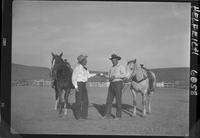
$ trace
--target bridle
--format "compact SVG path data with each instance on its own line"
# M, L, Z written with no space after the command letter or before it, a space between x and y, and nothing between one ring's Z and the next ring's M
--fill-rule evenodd
M143 77L142 79L138 81L138 80L135 79L136 73L137 75L138 68L136 63L134 63L134 61L130 61L127 63L128 65L132 62L133 62L134 65L134 69L130 69L130 66L129 69L132 70L133 70L128 80L130 81L134 81L138 83L139 83L147 79L147 76L144 75L144 73L142 73Z
M131 68L130 65L133 61L133 64L135 64L132 59L130 62L129 60L127 64L129 72L131 72L130 77L129 75L128 80L131 81L136 74L136 65L134 65L134 68Z
M54 75L57 76L56 73L57 75L57 69L59 65L59 64L63 62L64 64L64 62L61 57L59 57L58 55L54 55L52 59L52 63L51 61L52 65L52 73L56 74ZM56 57L54 56L58 56L57 57ZM55 59L57 58L58 60Z

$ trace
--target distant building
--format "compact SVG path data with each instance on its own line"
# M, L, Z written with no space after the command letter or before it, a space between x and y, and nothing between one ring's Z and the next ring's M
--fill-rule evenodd
M87 81L92 82L107 82L109 80L103 75L104 76L100 75L96 75L96 76L89 78L89 80Z
M157 82L156 85L156 87L161 88L163 88L165 86L164 82Z

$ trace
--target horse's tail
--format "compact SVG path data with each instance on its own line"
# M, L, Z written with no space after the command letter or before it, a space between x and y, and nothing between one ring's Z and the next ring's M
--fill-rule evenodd
M151 71L149 71L149 76L148 74L149 78L149 89L150 93L151 91L155 91L156 83L156 78L155 74Z
M157 81L155 73L152 72L154 77L154 87L156 87L156 83Z

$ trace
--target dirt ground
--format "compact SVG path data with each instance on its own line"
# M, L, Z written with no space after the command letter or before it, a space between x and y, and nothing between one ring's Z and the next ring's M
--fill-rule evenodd
M58 113L54 109L54 90L49 87L44 88L40 87L30 86L25 86L21 87L12 87L11 100L11 126L13 130L13 133L28 134L72 134L79 135L77 134L102 135L136 135L181 136L188 136L189 130L189 90L166 88L157 88L153 96L152 101L152 114L145 117L141 117L142 102L141 95L137 94L137 105L138 103L137 116L133 118L130 114L132 109L132 95L128 90L124 92L122 100L123 106L122 104L123 109L122 120L111 120L102 119L105 109L105 105L107 94L107 88L88 88L89 99L90 103L89 108L89 113L88 120L76 120L72 109L68 109L68 115L62 118L58 117ZM70 103L74 103L74 93L69 98ZM115 117L116 112L115 107L112 107L112 113Z

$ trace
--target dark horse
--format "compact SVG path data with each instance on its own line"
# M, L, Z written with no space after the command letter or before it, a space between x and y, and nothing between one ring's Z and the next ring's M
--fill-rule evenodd
M67 106L69 105L68 101L68 97L72 88L73 88L72 79L71 81L72 75L72 69L63 61L62 57L63 53L59 54L61 55L57 55L53 53L52 54L53 58L52 59L52 65L54 60L55 61L52 70L52 76L54 80L55 95L56 99L56 109L58 109L59 113L60 114L64 113L65 116L67 113Z

